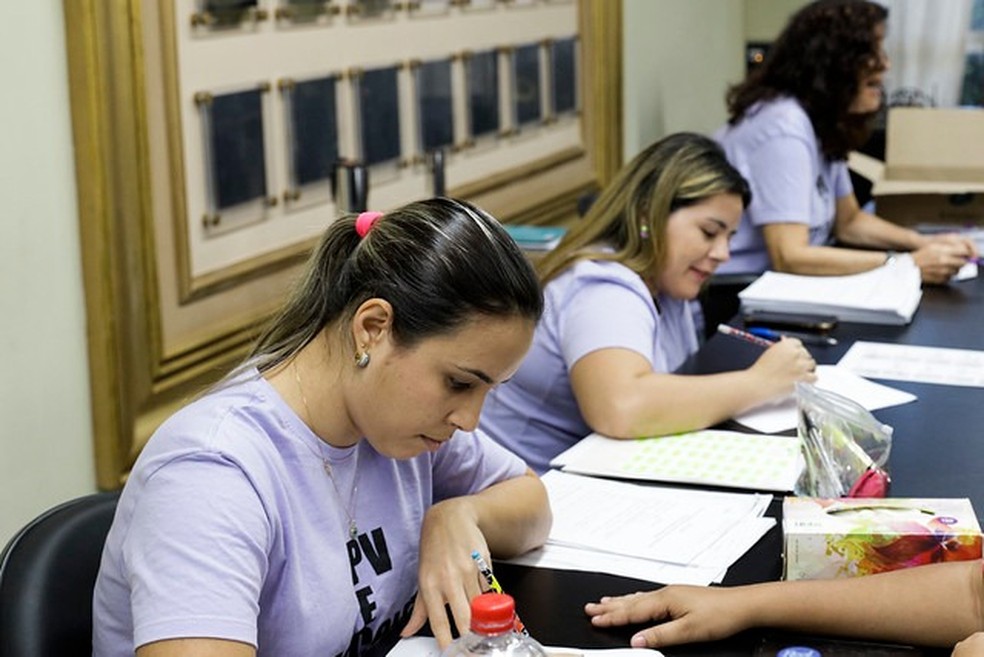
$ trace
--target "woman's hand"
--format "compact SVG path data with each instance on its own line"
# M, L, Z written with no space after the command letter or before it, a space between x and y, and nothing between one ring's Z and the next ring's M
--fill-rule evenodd
M952 657L979 657L984 656L984 632L977 632L956 644L952 653Z
M750 627L741 606L741 596L726 588L717 588L676 585L649 592L643 592L617 597L604 597L599 602L586 604L585 609L595 627L607 627L646 623L655 621L659 623L633 634L630 646L656 648L685 643L715 640L727 637Z
M473 598L483 592L477 567L471 556L472 550L478 550L487 561L489 553L485 538L479 528L474 510L467 496L447 500L434 505L426 513L421 531L419 576L419 590L411 617L401 634L407 637L417 632L428 619L433 633L442 649L450 643L452 638L448 615L444 607L447 603L459 632L467 632L470 621L470 603Z
M791 393L797 381L812 382L816 381L816 362L800 340L793 338L782 338L781 340L765 350L749 370L759 379L758 389L766 393L768 399Z
M911 253L913 260L920 270L922 279L925 283L936 284L943 284L949 281L969 259L979 256L976 247L972 240L956 234L941 234L927 237L926 243L918 249Z

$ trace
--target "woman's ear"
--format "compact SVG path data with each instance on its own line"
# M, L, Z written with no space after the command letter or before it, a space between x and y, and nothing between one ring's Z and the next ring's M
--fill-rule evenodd
M356 352L368 351L388 335L392 329L393 315L393 308L388 301L378 298L371 298L362 303L355 312L352 321L352 333Z

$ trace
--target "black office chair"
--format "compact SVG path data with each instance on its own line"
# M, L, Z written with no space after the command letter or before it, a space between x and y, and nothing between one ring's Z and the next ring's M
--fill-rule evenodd
M66 502L47 511L32 521L15 535L0 554L0 657L89 657L92 653L92 596L102 551L116 508L119 492L107 492L89 495Z
M740 300L737 294L758 278L760 274L739 274L715 274L710 278L698 297L703 317L704 338L709 338L715 333L720 323L726 323L740 311Z

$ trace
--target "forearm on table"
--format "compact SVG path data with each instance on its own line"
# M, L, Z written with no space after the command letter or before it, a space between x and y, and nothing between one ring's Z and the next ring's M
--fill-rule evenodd
M861 247L879 249L890 249L902 251L910 251L918 249L925 244L926 238L914 230L895 224L870 213L859 210L850 221L837 225L836 235L837 239L847 244Z
M496 484L468 498L470 504L474 506L478 526L485 538L491 552L498 557L508 558L525 552L543 544L549 534L552 518L545 487L533 471L527 470L526 474Z
M743 596L742 605L749 615L748 625L926 645L949 646L983 628L982 603L981 561L929 565L878 575L845 579L770 583L745 587L735 591Z
M886 252L838 247L805 245L794 250L790 249L780 255L771 256L775 269L781 272L808 275L845 275L869 271L884 264L886 260Z
M636 438L648 436L664 435L705 428L719 423L763 402L776 397L777 393L761 386L749 369L706 375L682 375L651 372L639 377L629 389L621 391L613 390L607 399L594 404L597 408L587 421L595 431L616 438Z
M773 269L781 272L808 275L844 275L868 271L884 264L886 257L883 251L864 250L811 244L808 226L804 224L792 223L777 223L762 226L763 236ZM839 234L846 229L842 222L837 221L834 228Z

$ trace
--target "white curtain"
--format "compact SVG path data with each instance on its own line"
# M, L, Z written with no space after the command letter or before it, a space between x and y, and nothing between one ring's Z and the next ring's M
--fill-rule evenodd
M943 107L955 106L959 103L966 55L966 39L970 24L972 0L879 0L889 11L885 49L891 61L891 68L885 82L888 99L892 99L893 93L900 90L921 92L931 98L935 105Z

